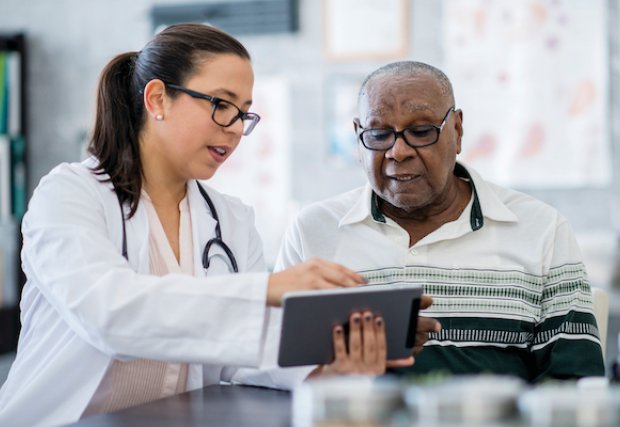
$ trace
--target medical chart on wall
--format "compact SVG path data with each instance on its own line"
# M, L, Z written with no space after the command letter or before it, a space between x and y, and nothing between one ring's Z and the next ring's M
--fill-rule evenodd
M357 107L357 99L360 86L364 79L362 75L343 76L331 76L326 83L325 105L324 112L326 118L327 134L326 138L327 144L326 160L330 167L339 168L348 168L355 167L358 162L358 148L357 137L353 125L353 118L358 116Z
M242 137L240 144L234 153L219 169L208 183L219 191L238 197L245 203L254 208L256 216L256 225L264 244L265 258L269 268L273 264L286 226L295 209L290 199L290 185L291 181L289 156L290 146L290 101L289 84L285 77L274 76L257 76L253 93L253 104L250 110L261 115L261 120L250 135Z
M459 158L476 169L485 177L500 184L522 188L562 188L607 185L611 179L611 161L608 131L608 80L606 2L602 0L534 0L511 2L500 0L444 0L443 23L445 60L443 68L453 84L457 107L464 110L463 150Z

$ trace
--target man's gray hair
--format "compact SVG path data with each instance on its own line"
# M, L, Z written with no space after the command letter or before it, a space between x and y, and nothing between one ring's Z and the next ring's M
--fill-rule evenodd
M368 83L376 78L394 76L415 76L425 74L434 78L440 85L443 96L449 97L453 106L454 104L454 95L452 85L449 79L444 72L435 67L425 63L414 61L400 61L388 64L379 68L368 75L364 80L361 86L358 96L358 103L365 94Z

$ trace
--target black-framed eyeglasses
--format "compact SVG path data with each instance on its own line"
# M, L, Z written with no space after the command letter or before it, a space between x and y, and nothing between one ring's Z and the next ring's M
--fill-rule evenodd
M410 146L414 148L429 146L435 144L438 140L451 112L456 111L453 105L446 113L440 125L417 125L408 127L400 131L396 131L389 128L371 128L365 129L358 123L356 123L357 128L363 130L357 135L366 149L377 151L385 151L391 149L395 144L398 137L401 137Z
M172 89L180 91L194 98L208 100L212 105L212 113L211 117L214 122L220 126L224 127L228 127L232 125L240 118L243 123L243 135L248 135L252 132L256 125L261 120L258 114L250 112L244 112L238 108L235 104L220 98L201 93L178 85L166 83L166 86Z

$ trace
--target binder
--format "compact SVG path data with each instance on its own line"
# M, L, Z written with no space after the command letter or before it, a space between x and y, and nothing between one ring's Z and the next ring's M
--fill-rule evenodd
M11 211L15 219L19 221L25 213L27 205L26 170L25 158L26 144L25 138L21 135L11 138L11 194L12 192L11 203L12 207Z
M7 88L6 101L8 106L7 127L7 133L10 135L18 135L22 133L21 124L21 66L21 54L18 52L9 52L6 56L6 72Z
M0 246L0 307L4 306L3 305L4 295L4 289L5 285L4 280L4 252L2 248Z
M6 61L7 53L0 51L0 134L4 134L7 133L8 109L8 99L7 92L8 82L6 70Z
M11 156L10 139L5 135L0 135L0 222L7 222L11 217Z

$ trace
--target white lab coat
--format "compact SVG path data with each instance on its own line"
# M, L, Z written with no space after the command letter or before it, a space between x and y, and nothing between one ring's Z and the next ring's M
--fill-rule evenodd
M236 199L219 193L205 186L217 210L224 240L235 254L241 274L229 276L227 266L214 260L205 279L201 258L204 245L214 234L215 222L194 181L187 184L192 226L196 277L178 274L157 277L149 274L147 215L142 205L126 224L129 262L121 255L122 225L120 209L111 185L100 181L108 176L96 176L89 169L95 162L91 159L79 164L62 164L42 179L31 200L23 224L24 243L22 255L23 267L28 279L21 300L21 331L17 356L0 394L0 426L54 426L78 420L114 359L145 358L190 363L188 390L229 379L237 366L256 367L261 365L267 319L266 300L267 274L264 267L262 244L254 225L253 211Z

